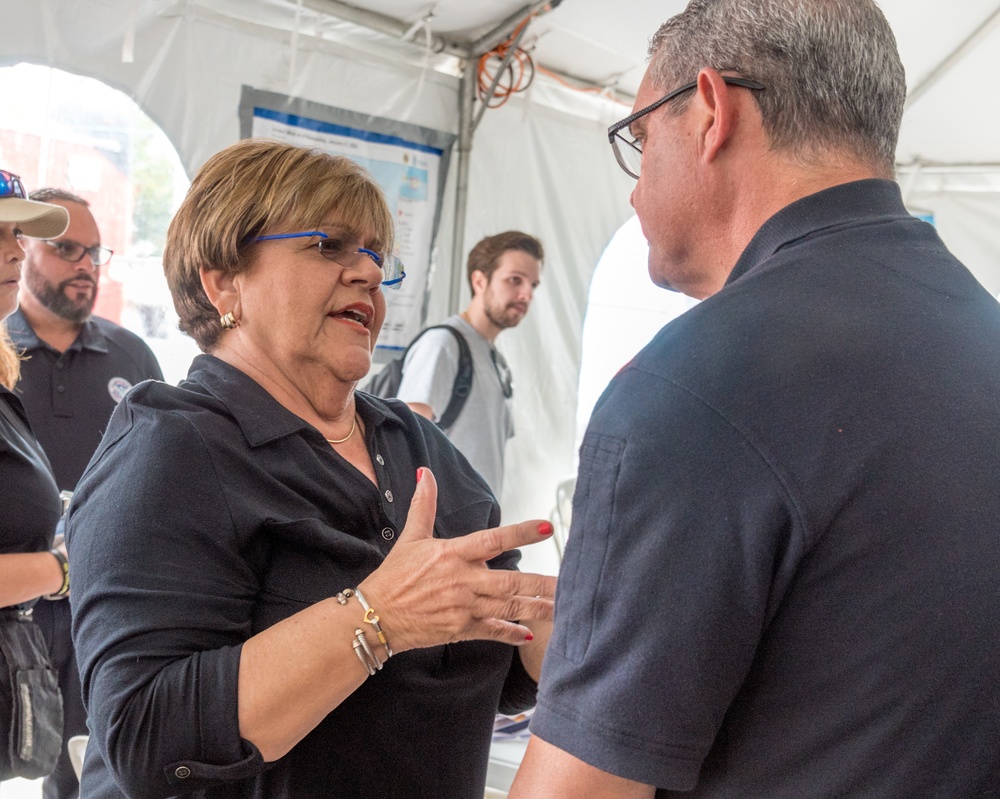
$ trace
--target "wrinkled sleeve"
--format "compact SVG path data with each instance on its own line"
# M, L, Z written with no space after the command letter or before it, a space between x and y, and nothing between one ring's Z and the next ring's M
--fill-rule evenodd
M406 403L421 403L431 406L436 421L443 414L451 398L459 361L458 344L453 335L446 330L429 330L409 350L404 364L403 377L396 395Z
M665 789L690 790L695 786L701 765L752 662L769 613L796 556L792 522L784 492L765 461L725 419L677 386L653 376L638 376L633 372L616 378L600 402L581 447L571 529L557 589L554 632L544 662L538 706L530 729L544 740L609 773ZM643 397L642 420L622 411L622 397Z
M139 407L127 398L116 410L103 443L77 489L67 527L73 585L74 639L92 735L91 741L123 790L132 797L163 797L226 780L244 779L264 767L260 753L238 733L237 690L241 645L249 636L257 580L241 553L228 498L222 490L209 447L188 419Z

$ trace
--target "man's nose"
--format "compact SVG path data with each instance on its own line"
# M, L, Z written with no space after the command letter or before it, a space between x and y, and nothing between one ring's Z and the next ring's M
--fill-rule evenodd
M95 262L90 252L85 252L80 260L76 262L75 267L76 271L89 272L96 272L99 268Z

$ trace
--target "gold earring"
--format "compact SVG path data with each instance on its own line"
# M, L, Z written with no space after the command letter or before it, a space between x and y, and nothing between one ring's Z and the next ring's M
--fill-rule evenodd
M239 320L236 319L232 311L230 311L220 317L220 322L223 329L230 330L239 326Z

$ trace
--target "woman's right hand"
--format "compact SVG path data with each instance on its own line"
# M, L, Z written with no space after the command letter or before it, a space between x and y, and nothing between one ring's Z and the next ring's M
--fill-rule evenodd
M418 469L418 482L404 529L381 566L359 585L370 606L378 613L382 629L395 652L473 639L492 640L519 646L532 638L528 627L511 620L552 619L556 577L505 570L491 570L486 562L506 551L548 539L552 532L551 525L541 519L479 531L455 539L435 539L433 535L437 496L436 481L428 468Z

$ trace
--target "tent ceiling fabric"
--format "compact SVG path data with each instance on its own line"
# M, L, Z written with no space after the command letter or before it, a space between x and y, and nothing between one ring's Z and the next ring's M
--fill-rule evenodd
M970 94L994 68L1000 48L1000 0L964 0L960 3L941 3L936 0L881 0L882 7L896 35L911 91L919 86L922 93L907 107L898 153L899 163L1000 165L1000 104L978 102ZM644 71L649 37L665 19L683 9L684 1L608 3L603 0L563 0L552 10L534 18L522 43L540 66L614 92L625 102L631 102ZM338 25L336 8L347 6L394 20L411 35L409 41L391 43L385 35L379 46L395 48L399 56L419 61L428 57L423 50L426 29L444 39L464 45L479 39L529 6L527 0L337 0L303 0L301 8L297 0L153 0L166 8L197 4L231 16L279 28L329 35ZM981 36L950 65L947 60L977 30ZM458 75L458 66L442 57L434 67ZM944 64L945 69L925 88L922 84Z

